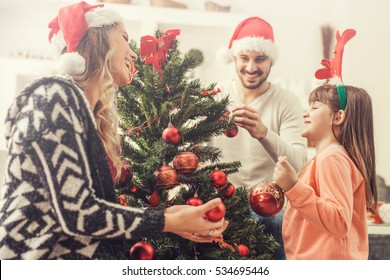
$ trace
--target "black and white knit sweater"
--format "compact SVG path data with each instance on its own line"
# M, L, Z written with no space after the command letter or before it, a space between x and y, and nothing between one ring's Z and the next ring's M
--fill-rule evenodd
M160 230L164 227L164 209L137 209L119 205L116 201L112 179L104 148L97 133L94 118L83 92L69 77L52 76L39 79L27 87L16 99L8 111L5 125L8 154L4 187L0 187L0 259L125 259L129 251L122 245L124 239L138 238Z

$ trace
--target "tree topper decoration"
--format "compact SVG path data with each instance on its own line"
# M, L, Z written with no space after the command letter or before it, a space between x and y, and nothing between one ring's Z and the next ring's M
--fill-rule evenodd
M156 38L152 36L148 35L141 37L140 50L140 56L143 61L144 59L144 64L152 64L154 70L161 71L164 63L170 50L173 48L173 43L176 39L176 36L180 35L180 29L172 29L166 31L162 34L161 38Z

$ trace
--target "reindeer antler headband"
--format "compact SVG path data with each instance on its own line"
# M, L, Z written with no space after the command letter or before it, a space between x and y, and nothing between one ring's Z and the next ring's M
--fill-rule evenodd
M334 56L332 60L324 59L320 62L325 68L320 69L315 72L315 77L318 79L323 79L332 80L332 82L336 84L341 109L344 110L346 106L347 98L346 90L343 84L342 75L342 62L344 47L348 41L356 35L356 31L353 29L347 29L340 35L339 31L336 32L336 44L333 52Z

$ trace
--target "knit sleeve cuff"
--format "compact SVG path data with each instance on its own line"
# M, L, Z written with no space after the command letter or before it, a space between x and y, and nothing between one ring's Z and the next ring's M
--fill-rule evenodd
M137 228L133 233L133 237L147 237L152 238L157 235L161 233L165 225L165 207L157 207L153 208L147 208L143 214L143 218L140 224Z

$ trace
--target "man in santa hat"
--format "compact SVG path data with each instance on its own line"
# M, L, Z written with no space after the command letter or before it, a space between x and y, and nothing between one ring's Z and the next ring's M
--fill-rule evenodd
M240 160L242 165L238 172L229 176L229 181L237 187L244 187L250 189L255 185L265 181L272 181L273 172L278 156L286 156L295 169L299 170L306 161L306 140L300 136L303 126L303 109L297 97L293 94L268 81L271 69L277 58L277 49L274 43L274 36L272 26L264 20L258 17L252 17L244 20L236 28L227 49L219 51L219 56L227 62L234 61L237 78L218 85L222 92L216 96L220 98L229 96L230 104L228 109L231 113L238 128L238 135L230 138L223 135L213 139L212 144L222 150L222 161L229 161ZM260 222L264 223L266 227L266 232L272 234L281 245L275 253L274 259L285 259L281 229L284 210L277 215L273 217L264 217L258 216Z

